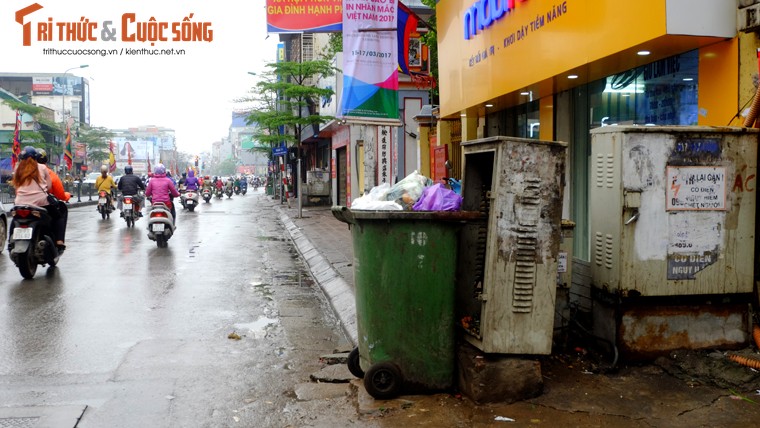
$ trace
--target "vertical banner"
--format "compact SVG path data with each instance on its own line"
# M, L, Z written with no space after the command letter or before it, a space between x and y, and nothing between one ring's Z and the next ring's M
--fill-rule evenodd
M109 172L112 173L116 170L115 147L115 143L111 141L109 141Z
M377 161L377 183L378 185L386 183L392 184L393 175L392 160L392 149L391 126L378 126L378 144L377 148L378 152Z
M64 159L67 167L71 171L73 163L72 150L71 141L72 139L70 127L70 123L67 123L66 129L66 133L64 151Z
M363 0L343 0L343 47L344 65L343 89L339 116L345 117L359 118L397 123L399 116L398 95L398 56L397 33L397 0L378 0L370 2Z

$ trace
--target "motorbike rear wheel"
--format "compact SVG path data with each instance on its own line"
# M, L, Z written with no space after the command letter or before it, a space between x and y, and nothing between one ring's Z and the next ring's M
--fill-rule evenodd
M157 247L160 248L166 248L168 245L167 241L164 235L162 234L158 234L157 236L156 234L156 239Z
M125 218L126 222L128 228L133 226L133 220L131 215L127 215Z
M37 264L34 255L34 249L35 245L29 245L27 249L24 254L19 255L17 259L17 266L22 277L26 279L32 279L36 272L37 268Z

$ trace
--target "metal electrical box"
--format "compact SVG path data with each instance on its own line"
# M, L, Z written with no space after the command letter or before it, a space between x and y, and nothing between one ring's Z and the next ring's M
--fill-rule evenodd
M522 354L551 354L560 244L562 235L561 223L566 147L564 143L509 137L491 137L461 143L464 175L462 181L463 211L481 211L486 219L481 222L470 222L461 230L457 282L457 316L466 338L472 344L487 353Z
M745 128L608 126L591 130L592 148L590 196L591 265L594 286L605 291L632 297L748 293L753 292L753 263L755 232L756 174L758 130Z

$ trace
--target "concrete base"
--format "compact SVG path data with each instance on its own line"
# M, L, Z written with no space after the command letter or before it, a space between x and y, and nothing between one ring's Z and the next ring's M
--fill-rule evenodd
M594 334L616 344L621 358L626 361L650 361L676 350L719 349L723 350L740 349L747 346L750 334L750 318L748 301L740 302L742 296L738 296L734 301L723 302L720 297L692 297L686 302L665 299L643 298L617 305L596 301L593 308Z
M490 354L485 354L467 343L461 343L458 347L457 354L459 390L477 403L511 403L539 396L543 390L543 381L540 362L535 360L513 356Z

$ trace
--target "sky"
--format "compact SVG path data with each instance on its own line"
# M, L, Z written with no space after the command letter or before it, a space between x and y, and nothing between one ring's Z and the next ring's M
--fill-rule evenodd
M1 0L0 5L0 72L61 74L68 69L87 64L86 68L72 70L68 73L89 79L91 98L91 125L115 129L151 125L175 129L178 150L191 154L211 150L211 144L227 136L233 110L242 108L233 100L244 97L257 80L247 72L260 73L266 69L265 64L275 61L278 34L266 34L266 13L264 0L20 0ZM167 23L163 34L167 41L138 41L138 28L147 28L152 17L156 23ZM183 40L182 23L185 18L202 29L204 22L214 33L200 33L201 41ZM29 23L29 46L24 46L24 26L16 22L16 12L37 3L41 8L23 17L23 23ZM81 34L95 40L69 40L65 30L62 41L60 30L67 26L72 29L83 28ZM184 54L133 54L145 50L184 50ZM40 25L51 28L49 41L39 31ZM134 13L134 21L123 25L125 16ZM95 50L117 51L103 57ZM91 50L90 54L82 52L61 53L66 50ZM105 21L112 21L108 26L104 31ZM59 52L48 53L51 48Z

